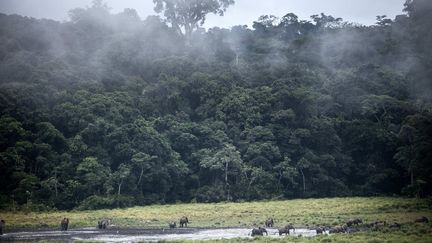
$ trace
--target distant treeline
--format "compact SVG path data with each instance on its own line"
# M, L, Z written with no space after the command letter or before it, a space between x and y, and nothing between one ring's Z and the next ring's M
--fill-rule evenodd
M428 196L432 192L432 2L426 0L406 1L404 14L391 19L379 15L376 25L362 26L323 14L312 16L311 21L299 20L295 14L289 13L281 18L262 16L250 27L237 25L231 29L200 29L184 36L155 15L142 21L134 10L129 9L113 15L105 5L95 4L89 8L71 10L71 21L61 22L0 14L0 202L2 209L25 206L34 208L85 209L119 207L157 203L235 201L286 198L381 195Z

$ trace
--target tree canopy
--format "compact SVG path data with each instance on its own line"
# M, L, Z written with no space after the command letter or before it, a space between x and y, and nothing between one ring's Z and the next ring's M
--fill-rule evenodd
M72 10L70 21L63 22L0 14L0 160L0 207L4 209L15 207L73 209L113 208L156 203L237 201L282 198L385 195L428 196L432 194L432 169L430 161L432 149L432 59L430 35L430 1L410 0L405 3L405 13L392 19L378 15L376 24L369 26L348 23L339 18L324 14L313 15L310 20L301 20L293 12L280 17L268 15L257 17L252 27L236 26L230 29L214 28L196 31L187 38L178 30L193 32L209 13L222 13L233 1L156 1L157 8L166 14L168 23L156 15L142 20L131 8L115 14L102 1L97 1L90 7Z
M165 18L171 25L174 30L178 33L183 33L187 36L191 36L189 35L200 26L204 24L206 17L209 13L213 13L222 16L226 10L230 5L234 4L234 0L152 0L155 4L154 10L158 13L163 12Z

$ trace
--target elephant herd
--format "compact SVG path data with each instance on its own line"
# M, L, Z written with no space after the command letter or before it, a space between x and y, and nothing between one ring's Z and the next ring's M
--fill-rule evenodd
M386 221L376 221L364 224L362 219L354 218L346 221L345 224L331 227L321 226L313 228L308 228L315 231L317 235L322 234L328 232L329 234L342 233L353 233L357 232L361 230L368 230L376 231L386 227L394 229L400 229L402 225L396 222L392 224L387 224ZM293 225L290 224L278 229L278 235L289 235L292 229L295 233L295 229ZM269 235L266 229L262 227L259 227L252 229L251 236L263 236L264 234ZM414 223L429 223L429 219L424 216L415 220L414 219ZM274 218L268 218L265 222L265 227L274 227Z
M377 231L381 230L385 228L394 229L399 229L403 226L399 223L395 222L391 224L389 224L385 221L379 220L367 223L362 223L364 222L360 219L356 218L357 219L349 219L345 224L336 226L327 229L330 234L337 233L354 233L356 232L368 230ZM415 220L414 219L414 223L428 223L429 219L428 218L424 216ZM321 227L321 229L325 232L327 228L325 227ZM318 228L317 230L317 235L318 233Z
M97 222L97 228L100 229L106 229L112 226L112 219L102 219ZM68 229L69 223L69 219L67 218L63 218L60 223L61 232L62 231L67 231ZM187 227L187 225L189 222L188 218L185 216L184 216L179 219L180 227ZM177 225L175 221L173 221L169 223L169 228L176 228ZM4 222L2 219L0 222L0 235L2 234L3 224L4 226Z
M282 234L288 235L290 234L290 230L293 230L295 233L295 229L293 225L289 224L281 228L278 228L278 234L280 235L284 235ZM252 229L251 236L263 236L264 234L268 235L268 233L266 229L262 227L260 227ZM268 227L273 227L274 225L274 219L272 218L268 218L265 222L265 226Z
M322 226L313 228L310 230L315 230L316 234L322 234L327 232L331 234L338 233L352 233L357 232L361 230L368 230L376 231L381 229L385 227L396 229L402 228L400 223L394 222L393 224L389 224L385 221L376 221L368 223L363 223L363 220L357 218L347 220L343 225L334 226L332 227ZM279 235L289 235L291 230L295 233L295 227L291 224L289 224L277 229ZM111 219L103 219L98 221L97 228L100 229L106 229L113 224L112 223ZM259 228L254 228L250 234L252 236L263 236L264 234L268 235L266 228L262 227L257 227ZM69 218L63 218L60 223L61 231L67 231L69 226ZM184 216L179 219L179 227L187 227L189 222L188 217ZM275 222L273 218L268 218L264 223L266 227L274 227ZM429 219L423 216L415 220L414 219L414 223L429 223ZM177 225L175 221L171 221L168 225L170 229L176 228ZM4 220L0 220L0 236L3 232L3 229L5 222Z
M109 226L111 225L111 219L105 219L98 221L97 229L105 229ZM61 231L67 231L69 227L69 218L63 218L60 223L60 227Z
M185 216L184 216L180 218L179 223L180 227L187 227L187 225L189 222L187 217ZM177 222L173 221L168 224L169 228L174 229L172 228L176 228L176 223Z

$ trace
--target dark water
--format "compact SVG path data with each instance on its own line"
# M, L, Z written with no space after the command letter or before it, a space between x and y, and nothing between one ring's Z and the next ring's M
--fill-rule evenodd
M8 233L0 237L0 241L7 241L11 240L22 241L47 240L71 241L82 240L89 240L111 242L130 242L149 241L172 240L204 240L221 239L244 238L250 238L251 228L235 228L213 229L199 229L195 228L179 229L118 229L98 230L87 228L88 229L70 230L66 232L58 231L32 231ZM296 236L312 237L316 235L315 230L303 229L296 229L296 232L290 231L291 235ZM269 235L264 237L285 237L277 235L277 229L267 229Z

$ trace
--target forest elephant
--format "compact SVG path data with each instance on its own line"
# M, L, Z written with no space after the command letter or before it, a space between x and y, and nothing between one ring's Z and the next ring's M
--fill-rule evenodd
M372 222L368 224L366 224L367 227L373 229L371 230L376 231L382 228L387 225L386 221L374 221L376 222Z
M347 226L350 227L354 225L358 225L363 223L361 219L357 218L353 219L349 219L346 223Z
M185 216L183 216L180 220L180 227L187 227L187 225L189 222L187 217Z
M341 226L336 226L329 230L329 233L345 233L347 230L347 226L345 225Z
M60 223L60 227L61 231L64 231L65 226L65 222L66 218L63 218Z
M423 216L422 217L415 220L414 222L417 223L428 223L429 221L429 219L427 217Z
M63 218L61 221L60 227L61 225L61 231L67 231L68 229L69 219L67 218Z
M389 228L396 229L400 229L401 228L401 224L396 222L392 223L394 224L389 225Z
M176 228L176 222L173 221L169 223L169 228L174 229L172 228Z
M369 228L372 228L376 226L384 226L386 225L386 221L376 221L372 222L365 225Z
M293 230L295 233L295 227L291 224L289 224L284 227L290 230Z
M264 228L260 227L258 228L254 228L252 231L251 236L263 236L263 235L265 232L267 236L268 235L267 230Z
M288 228L284 227L283 228L279 228L278 231L278 232L280 236L284 234L287 235L291 234L290 233Z
M325 232L325 228L323 227L318 227L315 229L317 236L319 234L323 234Z
M104 221L98 221L98 228L101 229L105 229L106 227L106 223L105 225Z
M111 221L112 220L105 219L98 221L98 229L106 229L109 225L110 227Z
M0 235L3 235L3 228L5 224L5 222L2 218L2 220L0 220Z
M295 230L294 226L290 224L291 225L287 225L282 228L279 228L278 231L279 235L284 235L282 234L289 235L290 233L290 231L291 229L295 231Z
M265 222L265 226L268 227L273 227L274 223L274 222L273 218L268 218Z

